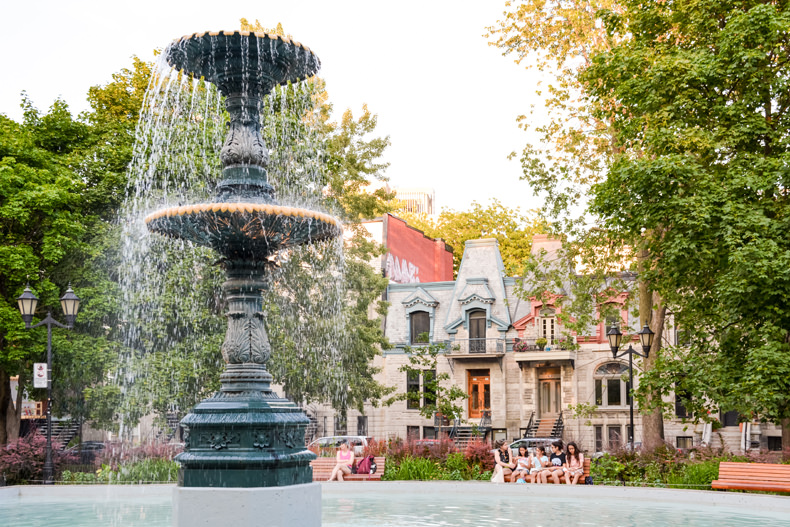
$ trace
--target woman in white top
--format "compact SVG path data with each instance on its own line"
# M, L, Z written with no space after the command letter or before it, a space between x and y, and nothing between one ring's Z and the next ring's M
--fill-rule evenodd
M530 460L528 456L528 451L526 445L520 445L518 451L518 456L516 459L516 466L510 477L510 482L515 482L520 478L522 483L525 482L530 470Z

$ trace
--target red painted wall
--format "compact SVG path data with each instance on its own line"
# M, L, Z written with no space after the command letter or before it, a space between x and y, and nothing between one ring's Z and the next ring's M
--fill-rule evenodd
M395 216L388 214L384 216L384 242L388 252L385 256L385 274L392 280L398 283L448 281L453 280L453 267L452 250L440 239L433 239L426 236L420 231L411 227L403 220Z

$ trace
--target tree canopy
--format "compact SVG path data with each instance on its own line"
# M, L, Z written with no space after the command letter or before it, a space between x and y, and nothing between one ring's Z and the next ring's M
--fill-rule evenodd
M599 55L581 77L593 102L616 99L618 108L597 104L597 112L615 127L618 151L604 180L593 188L592 210L599 215L603 224L626 239L641 239L653 258L645 260L644 275L672 309L677 325L688 336L690 345L667 353L645 383L668 393L676 384L692 396L688 403L701 415L710 403L772 421L784 421L785 443L790 415L790 305L790 252L788 211L790 96L788 81L790 48L790 12L785 4L750 2L647 4L625 1L623 13L603 13L607 29L620 43Z
M533 235L548 232L548 224L537 212L522 213L520 209L511 209L501 204L498 200L494 199L485 207L474 201L468 211L443 210L436 219L423 215L399 212L400 216L407 220L410 225L421 230L429 237L441 238L453 248L454 274L459 269L466 241L483 238L493 238L497 239L505 268L509 275L514 276L522 271L525 260L529 257Z

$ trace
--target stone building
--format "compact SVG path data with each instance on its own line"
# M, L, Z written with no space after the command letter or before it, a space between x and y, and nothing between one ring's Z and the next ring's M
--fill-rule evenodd
M400 391L423 391L425 376L411 377L399 369L408 362L405 348L422 344L426 334L430 343L445 343L448 351L438 359L437 371L448 373L452 382L468 394L457 431L480 431L489 439L561 436L567 441L574 440L588 453L616 448L626 443L629 422L628 387L622 378L628 367L628 358L613 360L603 321L580 335L567 335L560 322L561 305L520 298L516 293L517 279L506 275L496 239L468 240L456 281L390 284L386 293L390 306L385 322L386 335L393 345L375 360L380 369L379 381ZM447 432L455 424L447 420L423 418L416 402L398 401L389 406L366 407L364 413L349 411L347 422L341 422L325 407L311 409L317 418L317 435L356 434L380 438L435 438L440 428ZM782 432L772 425L738 426L736 415L722 415L724 428L703 438L704 426L683 422L683 407L676 404L676 418L664 420L666 442L681 448L697 446L706 438L714 447L724 443L731 451L752 448L779 448ZM625 308L626 292L612 299L618 325L632 334L638 329L638 320ZM549 259L560 243L545 236L535 236L532 252L545 251ZM668 344L676 343L677 333L670 323L661 338ZM579 418L569 407L582 403L591 411ZM641 442L641 424L638 411L635 415L635 442Z

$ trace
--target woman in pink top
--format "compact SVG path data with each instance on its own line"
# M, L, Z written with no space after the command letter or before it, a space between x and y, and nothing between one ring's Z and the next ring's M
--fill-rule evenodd
M328 481L336 480L339 481L344 481L343 476L351 473L352 472L351 468L354 462L354 452L349 447L347 442L343 441L340 445L337 455L337 462Z
M567 451L565 473L565 479L567 484L577 484L579 478L583 476L584 470L584 455L579 451L577 446L573 441L567 444Z

